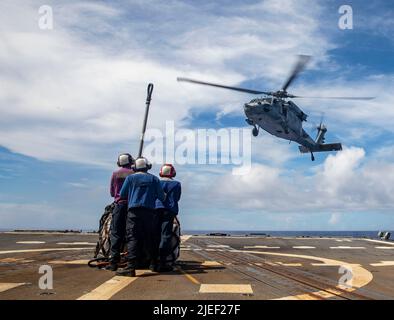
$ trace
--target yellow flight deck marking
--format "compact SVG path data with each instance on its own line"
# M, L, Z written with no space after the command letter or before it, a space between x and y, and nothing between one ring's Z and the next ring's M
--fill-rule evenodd
M116 276L107 281L95 289L88 293L78 298L77 300L108 300L117 293L126 287L133 282L138 279L138 277L145 273L150 272L145 270L136 270L137 277L131 277Z
M44 244L47 242L43 241L19 241L15 243L19 244Z
M23 258L3 258L5 259L0 259L0 263L16 263L14 262L21 263L27 263L35 261L33 260L27 260Z
M27 283L0 283L0 293L15 288L26 284Z
M191 275L189 274L179 267L176 267L176 270L180 271L183 275L193 283L198 285L201 283L198 280Z
M330 247L330 249L367 249L364 247L359 247L343 246L338 246L336 247Z
M86 250L92 250L92 248L90 247L88 248L53 248L35 249L18 250L0 251L0 254L21 253L34 252L41 252L60 251L67 251Z
M181 238L181 243L184 243L185 242L193 236L191 235L182 235Z
M336 267L343 266L345 265L343 263L337 264L339 263L331 263L333 264L325 263L311 263L312 266L316 266L329 267ZM345 264L346 266L350 266L351 267L356 266L361 267L361 265L359 264Z
M201 283L199 292L202 293L232 293L249 294L253 294L253 292L252 288L250 284L202 284Z
M289 263L279 262L275 262L278 264L282 266L295 267L299 267L303 265L300 263Z
M352 287L349 288L337 285L337 288L351 292L366 285L372 281L373 277L371 272L358 265L353 265L342 261L331 259L314 256L302 255L284 253L268 252L269 251L234 250L234 252L247 253L254 254L269 255L287 257L298 258L310 260L317 260L322 262L326 265L347 266L351 266L353 278L352 279ZM318 294L314 292L310 294ZM341 294L341 291L336 294ZM292 296L297 298L299 296ZM331 296L335 296L332 293ZM331 292L333 290L330 288ZM289 298L288 296L284 298Z
M317 247L311 246L293 246L293 249L314 249Z
M227 245L207 245L208 248L229 248L229 246Z
M253 246L244 246L245 249L250 249L254 248L263 249L280 249L280 247L276 246L268 246L257 245Z
M70 261L63 260L59 260L49 261L48 264L65 264L80 265L84 265L88 264L89 260L85 259L86 260L81 259L83 260L68 260Z
M221 266L222 264L216 261L205 261L200 265L205 266Z
M394 266L394 261L382 261L379 263L373 263L369 265L376 267L383 266Z

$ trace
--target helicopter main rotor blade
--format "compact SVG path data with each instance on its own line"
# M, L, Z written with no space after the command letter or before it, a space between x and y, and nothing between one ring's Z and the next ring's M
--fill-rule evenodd
M270 93L271 92L266 92L253 90L249 89L235 87L229 86L225 86L223 85L206 82L195 80L187 78L178 77L177 80L177 81L182 82L187 82L191 83L204 85L216 87L221 88L238 91L253 94L262 94L269 95Z
M311 57L312 56L306 55L300 55L297 57L299 57L298 61L294 67L287 80L284 84L282 88L282 91L286 92L288 87L290 86L292 82L296 79L299 74L299 73L303 71L307 63L310 61Z
M376 98L377 97L316 97L298 96L292 96L292 98L310 99L331 99L348 100L372 100Z

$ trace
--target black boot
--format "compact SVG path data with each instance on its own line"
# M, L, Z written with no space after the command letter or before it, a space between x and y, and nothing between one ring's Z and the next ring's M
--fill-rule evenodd
M157 264L153 264L153 263L149 265L149 270L153 272L157 272L159 270L159 266L158 268Z
M123 269L116 272L116 275L120 276L135 277L136 277L135 267L133 266L128 265L127 267Z
M110 264L105 267L105 270L114 271L116 271L118 268L118 263L114 261L110 261Z
M156 262L151 262L149 266L149 270L153 272L158 272L158 266Z
M164 264L160 264L159 267L158 272L169 272L173 271L173 266L172 266L168 264L162 263Z

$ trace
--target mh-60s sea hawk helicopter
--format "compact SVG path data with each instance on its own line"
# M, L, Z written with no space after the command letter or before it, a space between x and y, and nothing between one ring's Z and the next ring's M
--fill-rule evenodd
M315 159L313 153L318 152L339 151L343 149L341 143L335 143L325 144L325 136L327 129L322 122L316 127L317 131L317 135L314 141L302 127L302 122L306 121L308 116L294 103L287 99L302 98L327 99L370 100L374 97L305 97L292 95L287 92L288 88L304 68L309 61L311 57L306 55L300 55L297 63L284 84L280 90L275 92L263 91L259 91L211 83L185 78L176 78L180 81L211 86L254 94L267 95L265 97L254 99L244 105L244 111L247 118L246 122L253 127L252 134L256 137L259 133L259 127L273 135L283 139L296 142L300 144L299 149L301 153L310 153L313 162Z

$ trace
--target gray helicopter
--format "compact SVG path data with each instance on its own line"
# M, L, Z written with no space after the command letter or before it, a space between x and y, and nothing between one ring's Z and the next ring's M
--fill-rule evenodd
M327 132L327 128L322 122L316 127L317 135L314 141L302 127L302 122L307 121L307 115L294 103L287 99L302 98L327 99L368 100L374 99L374 97L308 97L296 96L288 93L287 89L304 69L311 57L306 55L299 55L298 60L287 80L279 91L273 92L259 91L211 83L185 78L178 77L176 81L180 81L223 88L252 94L265 95L265 97L254 99L244 105L244 111L247 118L246 122L253 127L252 132L253 136L258 136L260 128L277 137L300 144L299 149L301 153L310 153L312 162L315 160L313 153L318 152L341 151L342 147L341 143L335 143L325 144L325 135Z

